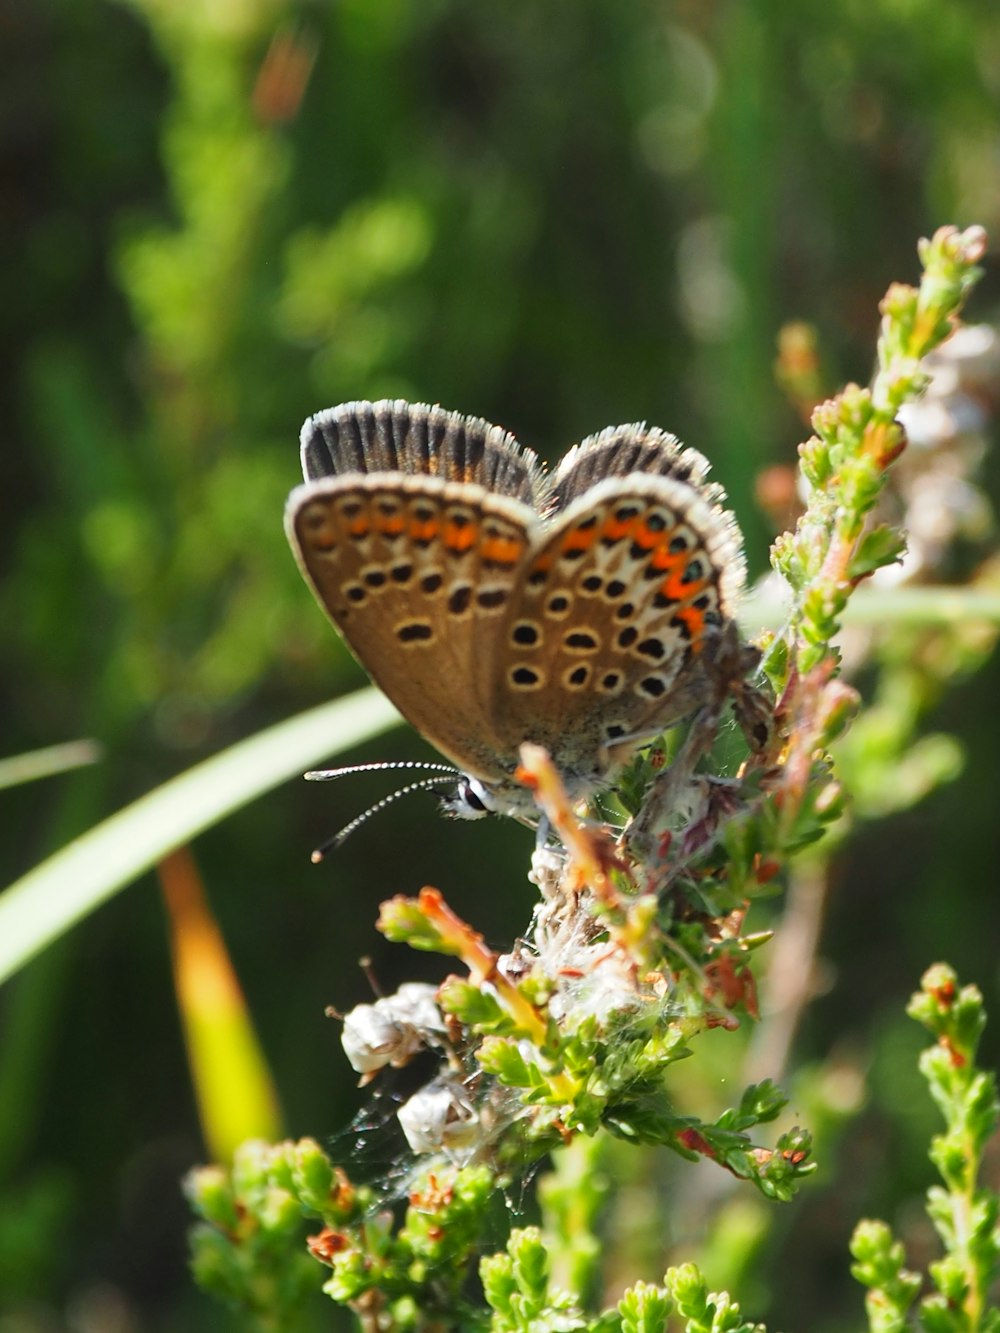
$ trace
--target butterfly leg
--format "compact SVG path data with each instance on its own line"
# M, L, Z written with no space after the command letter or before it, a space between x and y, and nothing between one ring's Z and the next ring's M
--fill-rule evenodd
M717 735L724 706L731 700L736 718L752 750L763 750L771 733L774 704L763 690L749 683L747 677L760 663L760 651L740 639L735 623L730 621L704 656L705 684L707 697L693 717L689 732L671 766L655 779L638 814L626 830L625 841L631 855L648 868L660 859L661 836L671 815L684 807L691 811L686 823L684 856L691 854L706 843L727 808L734 809L734 782L697 773L697 765L710 750Z
M690 796L696 784L695 770L702 757L709 750L717 732L720 710L716 704L708 704L698 711L678 752L669 766L655 778L640 809L625 830L624 841L631 856L641 864L650 868L656 859L662 834L669 816L680 807L690 803Z

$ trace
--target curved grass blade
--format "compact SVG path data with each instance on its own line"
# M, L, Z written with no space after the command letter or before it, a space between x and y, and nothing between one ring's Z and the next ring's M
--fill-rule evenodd
M377 690L367 689L283 721L195 766L108 818L27 873L0 895L0 983L43 947L178 846L248 802L324 759L383 731L398 720L398 714Z
M82 739L51 746L17 755L0 760L0 789L32 781L96 762L103 757L102 747L94 740Z

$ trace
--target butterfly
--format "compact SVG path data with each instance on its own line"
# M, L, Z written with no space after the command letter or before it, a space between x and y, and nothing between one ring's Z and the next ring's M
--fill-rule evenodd
M720 645L735 634L732 607L745 579L741 537L720 485L707 482L708 460L661 430L636 424L608 428L572 447L550 475L535 454L500 427L440 407L396 401L347 403L309 417L301 432L302 483L288 497L286 531L305 580L357 659L408 721L460 771L449 810L472 817L489 811L537 819L531 796L516 778L520 745L527 740L546 747L574 802L609 787L638 748L718 694Z

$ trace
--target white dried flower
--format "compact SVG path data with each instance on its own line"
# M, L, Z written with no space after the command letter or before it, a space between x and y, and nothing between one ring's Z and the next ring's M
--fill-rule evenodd
M440 1045L446 1036L445 1024L436 1000L436 987L415 982L402 985L396 993L369 1004L358 1005L345 1016L341 1041L349 1062L358 1073L370 1075L387 1065L401 1067L427 1046Z
M464 1084L455 1076L445 1075L433 1080L409 1099L396 1114L411 1150L415 1153L424 1154L443 1151L468 1156L468 1150L477 1146L482 1136L480 1119Z

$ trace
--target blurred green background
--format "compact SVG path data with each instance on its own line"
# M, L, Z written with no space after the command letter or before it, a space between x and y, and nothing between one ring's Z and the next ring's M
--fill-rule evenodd
M774 382L777 331L796 317L817 324L829 387L868 376L885 285L916 278L915 239L947 221L1000 233L1000 11L977 0L564 0L499 7L451 0L332 0L328 3L12 0L0 15L0 277L2 750L9 755L84 735L103 743L104 761L85 771L2 792L4 884L78 833L207 754L364 680L301 584L280 528L285 495L298 479L297 433L304 416L345 399L393 396L437 403L501 423L552 460L573 440L609 424L646 418L708 454L741 519L754 575L764 571L771 532L753 497L761 468L791 461L804 428ZM0 993L0 1328L11 1333L239 1328L190 1287L180 1175L204 1156L172 988L165 911L152 876L107 904ZM921 1143L934 1123L911 1064L921 1039L901 1009L927 963L946 956L998 1006L996 665L949 695L932 722L963 737L966 772L915 810L865 829L839 857L823 947L827 985L798 1038L796 1063L825 1069L844 1059L870 1074L869 1101L826 1155L824 1176L763 1242L746 1302L773 1327L857 1328L862 1298L846 1276L846 1239L858 1214L876 1210L899 1222L930 1178ZM379 899L433 883L497 945L526 928L533 895L523 876L532 835L510 824L445 824L426 797L400 803L318 869L308 851L393 783L372 776L322 788L292 782L201 837L193 848L277 1080L289 1133L334 1135L361 1104L324 1006L349 1007L371 993L355 959L369 952L382 984L441 973L432 960L397 955L372 930ZM343 759L428 756L421 740L400 730ZM990 319L998 296L994 270L976 295L971 318ZM322 1303L314 1327L346 1326ZM671 1234L642 1277L661 1273Z

